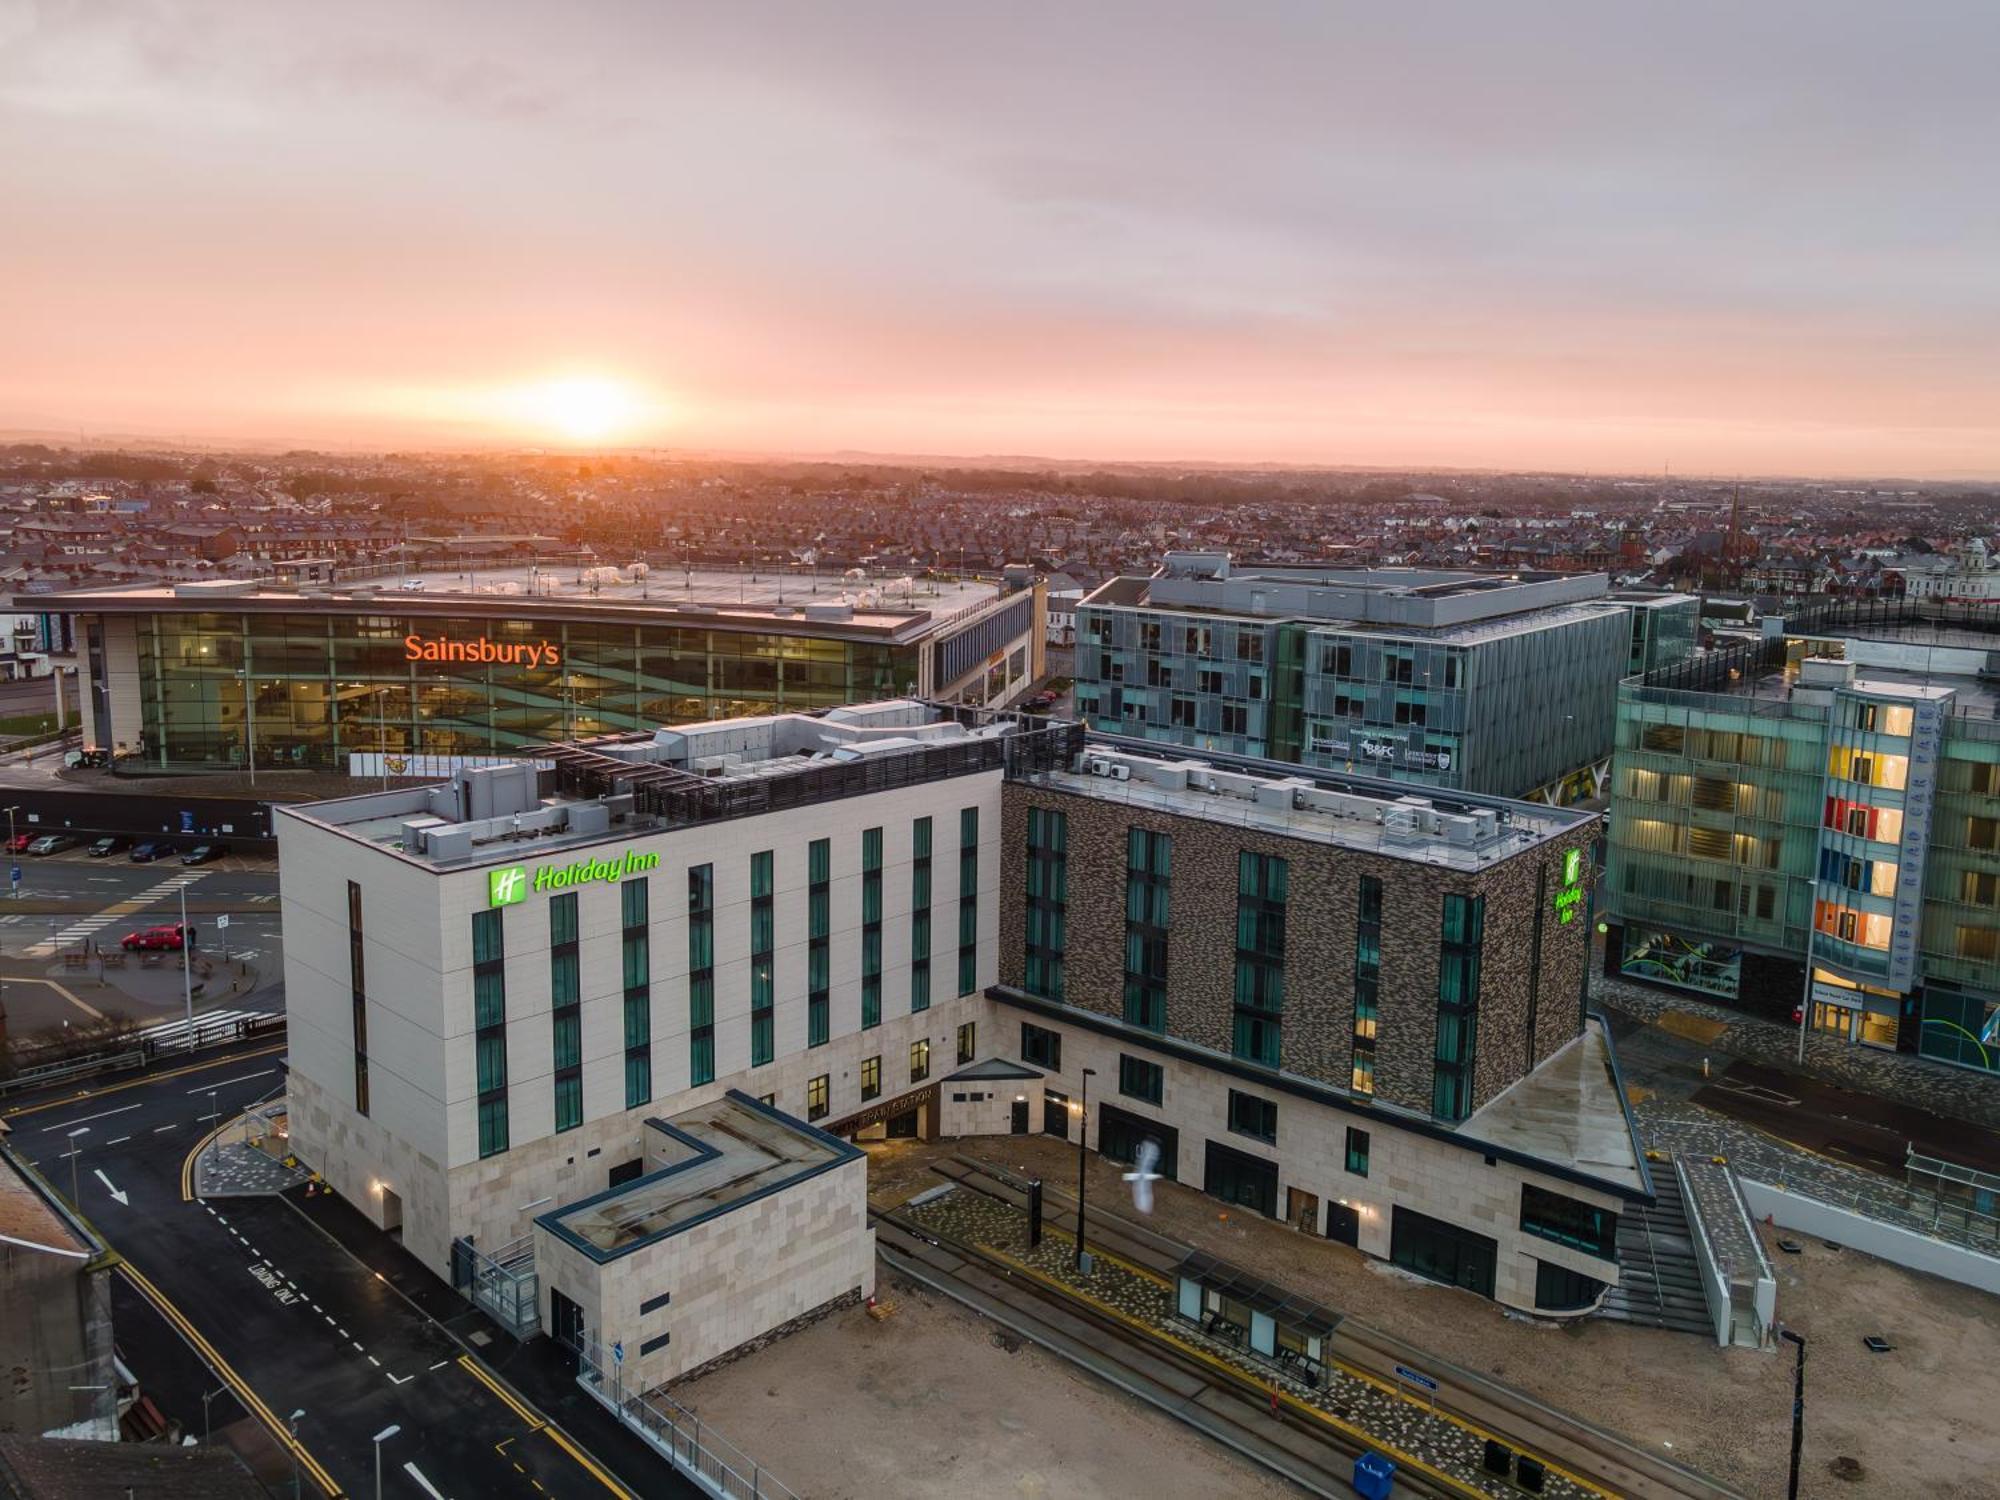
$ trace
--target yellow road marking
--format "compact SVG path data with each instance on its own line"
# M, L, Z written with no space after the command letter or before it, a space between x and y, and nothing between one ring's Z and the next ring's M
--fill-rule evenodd
M297 1456L301 1465L330 1497L339 1497L344 1492L301 1442L292 1437L287 1427L169 1299L128 1261L120 1265L119 1271L197 1350L227 1383L246 1407L266 1425L283 1449Z
M193 1182L194 1168L199 1155L216 1137L243 1117L243 1111L238 1114L218 1123L205 1135L198 1140L184 1158L181 1171L181 1197L184 1202L194 1202Z
M538 1415L504 1387L469 1355L460 1355L458 1364L484 1385L535 1432L544 1433L566 1454L614 1495L628 1498L631 1493L598 1464L586 1455L556 1426Z
M96 1088L81 1089L74 1094L34 1104L14 1107L0 1113L0 1118L13 1118L64 1107L108 1094L184 1076L216 1067L238 1065L251 1059L273 1055L286 1049L286 1042L272 1046L229 1055L204 1062ZM12 976L8 976L8 982L15 982Z

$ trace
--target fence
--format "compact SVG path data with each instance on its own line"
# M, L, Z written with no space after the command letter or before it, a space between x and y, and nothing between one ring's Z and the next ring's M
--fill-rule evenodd
M540 1329L539 1302L539 1278L535 1263L532 1236L524 1236L489 1254L477 1250L469 1239L461 1237L452 1246L453 1285L519 1340L533 1337Z
M673 1463L674 1467L716 1500L800 1500L795 1491L763 1471L757 1463L663 1391L624 1391L619 1366L594 1340L586 1340L576 1348L579 1384Z

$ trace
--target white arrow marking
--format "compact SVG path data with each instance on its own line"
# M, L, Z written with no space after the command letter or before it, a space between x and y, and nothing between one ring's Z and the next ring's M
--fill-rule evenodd
M104 1185L116 1201L122 1205L129 1205L128 1194L116 1188L107 1177L102 1169L96 1169L95 1174Z
M444 1498L417 1467L414 1462L407 1462L404 1466L405 1470L422 1488L434 1500L444 1500Z

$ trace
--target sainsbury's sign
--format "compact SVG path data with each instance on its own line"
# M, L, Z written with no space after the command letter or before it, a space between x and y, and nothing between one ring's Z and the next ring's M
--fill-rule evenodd
M483 636L466 641L443 636L427 638L412 634L404 638L407 661L418 662L519 665L532 669L545 666L552 667L561 665L560 646L545 639L538 642L497 642Z

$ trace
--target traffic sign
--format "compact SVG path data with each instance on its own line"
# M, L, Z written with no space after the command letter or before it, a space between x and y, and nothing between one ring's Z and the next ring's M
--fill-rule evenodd
M1438 1382L1431 1377L1398 1364L1395 1368L1395 1373L1399 1380L1406 1381L1433 1393L1438 1390Z
M614 1342L612 1349L613 1356L615 1364L622 1364L624 1354L622 1340Z
M21 866L15 864L10 867L10 878L13 883L17 884L23 879L23 871Z
M228 914L221 914L217 916L215 924L218 929L226 929L230 924L230 918Z

